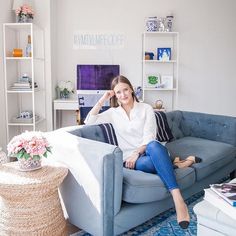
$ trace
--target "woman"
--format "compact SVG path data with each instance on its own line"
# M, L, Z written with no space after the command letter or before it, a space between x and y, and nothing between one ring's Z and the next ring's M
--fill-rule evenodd
M181 228L186 229L189 224L190 218L187 207L180 192L174 173L172 164L166 147L155 141L156 133L156 124L154 112L150 105L143 103L139 103L134 93L134 90L129 80L123 76L118 76L113 79L111 86L111 90L105 93L91 110L85 120L85 124L111 123L115 130L119 146L123 152L124 167L132 169L139 170L149 173L157 173L160 177L172 195L176 210L177 216L177 220ZM106 100L111 100L111 108L100 114L98 114Z

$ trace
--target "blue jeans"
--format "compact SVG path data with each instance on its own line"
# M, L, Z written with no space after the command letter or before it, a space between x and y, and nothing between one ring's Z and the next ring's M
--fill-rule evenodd
M169 156L167 148L158 142L156 141L151 141L151 142L147 144L146 150L145 153L140 156L137 160L135 164L135 170L140 170L144 172L156 174L158 174L161 179L167 188L170 190L174 189L179 188L178 184L177 184L172 162L170 156Z

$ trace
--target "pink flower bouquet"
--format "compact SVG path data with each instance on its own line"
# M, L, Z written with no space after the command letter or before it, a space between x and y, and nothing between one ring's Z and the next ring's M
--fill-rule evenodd
M16 158L21 159L23 158L27 160L28 159L40 160L43 157L47 157L47 153L51 151L51 147L50 147L48 142L45 137L43 137L41 132L35 132L31 131L33 132L26 132L12 138L7 147L8 153L11 156L18 157Z
M32 7L26 4L25 4L21 6L15 10L15 13L18 18L18 22L27 22L28 19L33 19L34 15L34 12L32 8L30 8Z

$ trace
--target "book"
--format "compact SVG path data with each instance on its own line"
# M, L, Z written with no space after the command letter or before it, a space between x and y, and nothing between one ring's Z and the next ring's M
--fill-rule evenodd
M227 202L219 195L210 188L206 189L203 190L205 191L204 200L205 200L220 210L224 213L229 216L235 220L236 220L236 208L232 206Z
M216 193L220 196L231 205L234 207L236 207L236 184L234 183L223 183L221 184L214 184L210 185L210 188Z

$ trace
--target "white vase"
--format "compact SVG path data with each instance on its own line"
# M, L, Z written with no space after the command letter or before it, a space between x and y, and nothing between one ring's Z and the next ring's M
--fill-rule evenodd
M26 15L24 15L18 16L20 15L16 16L16 22L19 23L31 23L32 22L32 18L30 18L30 17Z
M19 170L22 171L31 171L36 170L42 168L41 161L41 159L34 159L31 157L27 159L23 158L18 158Z

